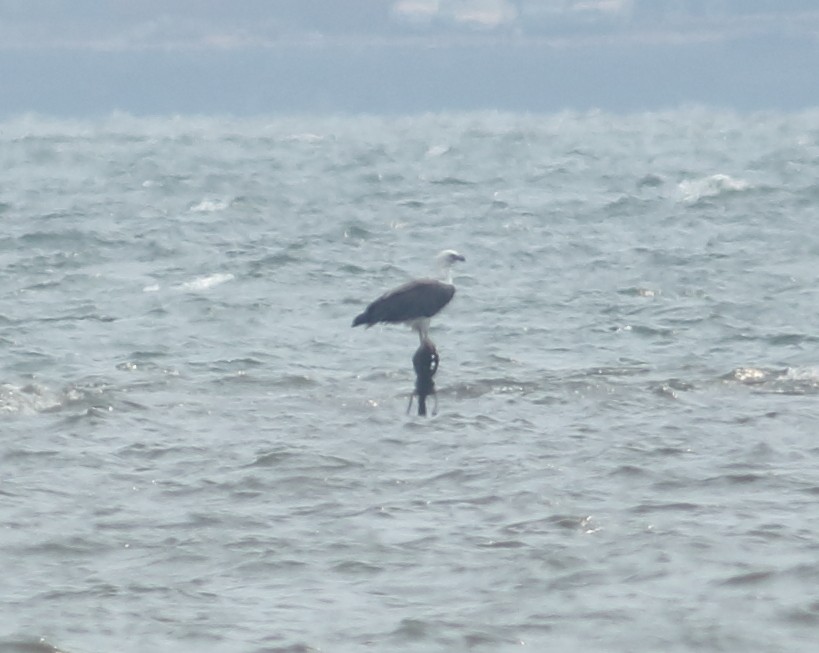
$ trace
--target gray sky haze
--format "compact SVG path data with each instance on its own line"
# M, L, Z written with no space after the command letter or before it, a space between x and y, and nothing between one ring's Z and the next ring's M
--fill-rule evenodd
M29 112L73 116L105 114L117 110L141 114L189 113L398 112L482 109L549 111L567 109L644 110L703 103L745 110L777 108L796 109L819 105L819 2L807 0L338 0L0 0L0 116Z

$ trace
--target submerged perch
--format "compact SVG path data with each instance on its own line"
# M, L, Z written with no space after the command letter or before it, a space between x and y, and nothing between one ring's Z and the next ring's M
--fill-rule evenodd
M407 411L411 410L413 398L418 396L418 416L427 416L426 400L431 394L435 399L436 404L433 414L437 411L437 398L433 378L439 366L440 358L435 345L428 339L423 339L412 359L416 377L415 389L411 396Z

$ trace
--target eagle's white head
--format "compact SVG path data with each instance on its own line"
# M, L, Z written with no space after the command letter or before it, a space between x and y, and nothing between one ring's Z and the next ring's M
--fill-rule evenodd
M452 275L451 268L454 263L466 261L465 257L456 251L451 249L445 249L436 256L436 261L438 270L439 278L451 284L452 282Z

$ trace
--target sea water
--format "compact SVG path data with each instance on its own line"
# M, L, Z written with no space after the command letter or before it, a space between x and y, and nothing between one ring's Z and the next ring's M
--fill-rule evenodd
M701 107L654 113L447 113L400 117L349 116L108 118L77 122L25 115L0 122L0 344L0 649L14 653L361 651L815 651L819 628L819 112L740 114ZM456 297L431 324L439 354L437 413L427 419L407 414L417 337L402 325L351 329L352 318L383 291L431 271L434 254L455 247L467 260L455 269Z

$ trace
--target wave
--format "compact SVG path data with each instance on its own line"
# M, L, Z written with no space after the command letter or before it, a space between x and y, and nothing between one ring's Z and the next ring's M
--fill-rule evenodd
M737 367L722 377L722 381L727 383L753 387L756 392L772 394L793 395L810 395L819 394L819 369L814 367L774 369L751 367Z
M49 643L43 638L22 637L18 639L12 638L4 638L0 639L0 649L5 653L63 653L65 649L61 649Z
M628 396L652 395L677 400L682 394L693 392L720 393L719 386L747 387L756 393L787 395L819 395L819 368L809 367L770 368L754 367L739 367L720 375L676 375L666 377L645 365L625 365L571 370L548 374L537 380L525 380L508 377L482 378L442 385L438 389L438 396L456 401L469 401L488 396L515 397L535 404L554 403L567 393L573 396L582 396L590 393L595 394L602 389L609 394L617 392L623 400Z
M108 412L112 410L113 398L108 384L97 380L92 380L87 382L70 384L56 389L40 383L31 383L20 385L9 383L0 383L0 415L14 415L23 416L56 412L69 408L76 408Z
M510 378L499 377L495 378L476 379L475 381L458 383L443 389L443 394L452 394L458 399L477 398L487 394L502 394L525 395L540 388L541 383L526 381Z
M70 398L70 392L54 392L42 386L31 384L23 386L17 386L5 383L0 386L0 413L28 415L57 409L64 405Z

